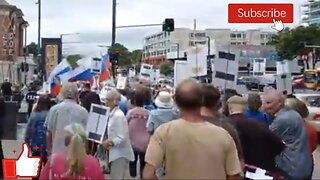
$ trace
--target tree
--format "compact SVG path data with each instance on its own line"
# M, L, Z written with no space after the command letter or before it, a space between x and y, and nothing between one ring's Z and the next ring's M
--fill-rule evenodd
M160 69L160 73L166 76L171 74L173 71L173 63L169 61L164 61L166 62L163 62L159 65Z
M77 54L73 54L75 55L68 55L66 59L67 59L68 62L73 68L78 66L77 63L77 61L81 59L82 58L81 55Z
M138 49L134 50L133 50L131 54L131 58L132 64L135 64L136 65L141 63L143 51L144 50Z
M292 29L287 28L275 35L272 39L271 44L276 46L276 51L277 49L279 56L283 58L281 59L286 59L290 60L294 58L298 55L306 55L308 52L313 51L309 48L305 48L305 44L310 45L320 45L320 27L315 25L312 25L307 27L302 26ZM319 58L320 52L320 51L316 51L316 54Z
M38 55L38 45L36 43L32 42L28 45L27 44L27 49L29 54L33 54L34 57L37 57Z
M127 68L131 66L132 62L131 61L131 54L129 50L123 45L119 43L115 43L115 45L113 47L109 49L109 53L114 54L118 53L119 54L118 61L118 65L121 67Z

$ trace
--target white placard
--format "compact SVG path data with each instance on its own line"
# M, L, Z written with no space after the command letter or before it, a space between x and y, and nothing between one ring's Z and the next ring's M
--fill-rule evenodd
M42 87L43 91L42 93L45 94L51 94L51 84L48 82L43 82L43 89Z
M266 71L266 59L264 58L254 58L253 61L253 75L256 76L260 76L265 75Z
M174 87L175 87L181 82L184 80L192 77L191 68L189 67L187 62L185 61L175 61L174 68Z
M239 62L239 51L234 52L236 53L225 51L218 51L215 58L214 62L213 83L216 86L222 89L226 88L233 89L237 89L238 70Z
M191 75L192 77L203 76L207 75L207 59L208 51L207 46L199 45L197 44L196 46L188 49L187 54L187 62L189 67L190 65L191 69Z
M100 58L92 58L91 65L91 72L95 73L96 74L100 74L101 72L101 63L102 59Z
M105 106L94 104L92 104L91 107L89 115L89 119L88 119L86 131L88 139L90 140L101 144L105 135L109 119L108 119L110 111L110 108L109 108Z
M290 69L290 65L288 61L286 60L282 60L284 61L277 61L276 64L277 75L285 74L287 73L291 73Z
M127 78L128 77L118 77L117 81L117 85L116 88L119 89L125 89L126 88Z
M140 73L140 78L149 78L151 79L153 75L153 65L145 64L141 64Z
M277 90L282 91L280 92L287 91L287 94L292 94L292 82L291 75L290 73L286 73L288 74L276 75L276 82Z

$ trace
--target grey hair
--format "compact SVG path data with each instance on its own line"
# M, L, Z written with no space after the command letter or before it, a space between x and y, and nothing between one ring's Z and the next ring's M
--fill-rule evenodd
M113 89L109 91L106 93L104 100L105 99L107 99L114 100L116 105L118 105L118 104L121 99L121 95L117 90Z
M78 92L78 88L76 84L77 83L73 83L67 82L69 83L65 83L62 85L61 92L60 91L62 99L75 99L73 100L77 99Z

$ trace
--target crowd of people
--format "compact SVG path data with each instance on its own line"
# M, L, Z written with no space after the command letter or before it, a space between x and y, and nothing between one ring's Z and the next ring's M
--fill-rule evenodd
M90 84L85 84L80 92L75 82L63 84L57 105L52 105L49 95L42 95L37 101L30 115L26 132L25 139L32 149L32 156L41 156L43 165L40 179L105 179L108 172L110 179L242 179L254 179L254 171L263 172L263 179L270 177L278 179L311 179L314 166L312 153L317 147L317 130L305 120L308 116L308 109L303 102L291 96L286 96L274 89L267 89L262 96L254 93L244 97L233 90L227 89L222 92L211 84L202 84L191 79L187 79L179 84L173 94L168 90L162 88L157 92L152 92L150 88L141 85L125 90L112 89L99 95L91 91ZM88 140L85 130L87 125L91 104L101 104L110 108L106 129L103 142L99 144Z

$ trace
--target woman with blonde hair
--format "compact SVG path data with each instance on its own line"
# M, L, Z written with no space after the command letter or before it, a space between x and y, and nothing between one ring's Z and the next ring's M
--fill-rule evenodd
M86 134L83 126L77 123L68 125L64 128L65 132L65 144L67 147L67 154L61 153L57 153L52 155L50 159L46 164L40 176L40 179L104 179L104 175L101 169L98 161L92 156L86 154Z

